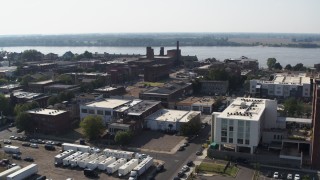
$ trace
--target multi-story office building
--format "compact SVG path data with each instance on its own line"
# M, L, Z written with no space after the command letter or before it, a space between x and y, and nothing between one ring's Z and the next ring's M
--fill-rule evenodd
M313 100L312 120L312 132L313 132L311 140L312 145L311 152L311 164L314 169L320 169L320 80L316 80L314 85Z

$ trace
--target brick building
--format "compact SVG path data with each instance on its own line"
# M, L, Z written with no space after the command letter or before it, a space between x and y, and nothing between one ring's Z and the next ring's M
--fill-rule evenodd
M159 81L165 79L169 77L169 74L170 66L165 64L156 64L154 65L153 65L145 67L144 72L144 81L150 82L154 82Z

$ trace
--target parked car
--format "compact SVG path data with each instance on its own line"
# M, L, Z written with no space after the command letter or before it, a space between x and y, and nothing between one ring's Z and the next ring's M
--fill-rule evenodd
M31 144L27 142L23 142L22 145L22 146L29 147L30 145Z
M300 180L300 175L299 174L295 174L294 180Z
M163 170L164 168L164 164L158 164L156 167L156 171L159 172Z
M22 160L29 162L33 162L35 160L31 157L26 157Z
M37 180L46 180L47 179L46 176L41 176L37 178L35 179Z
M193 160L192 162L191 160L187 162L187 166L191 167L193 164Z
M9 168L11 168L18 165L15 163L12 164L11 164L7 167Z
M80 145L85 145L86 144L84 139L80 139Z
M269 171L266 173L266 177L273 177L273 175L271 171Z
M34 148L38 148L38 145L34 143L33 143L29 145L31 146L30 147Z
M293 179L292 173L291 175L290 172L287 176L287 179L289 180Z
M13 140L15 137L16 136L10 136L9 139Z
M184 165L181 170L181 171L185 172L189 171L190 168L188 167L190 166Z
M17 154L14 154L13 153L12 158L17 160L21 160L21 156Z
M173 180L180 180L180 178L178 177L174 177Z
M44 146L46 150L54 151L55 150L55 146L54 146L50 144L47 144Z
M185 173L181 171L179 172L178 173L178 177L181 178L186 175L185 174Z
M198 156L202 155L202 152L201 151L197 151L196 154Z
M2 142L4 142L4 144L11 144L11 141L6 139Z
M185 148L184 146L180 146L178 150L178 151L182 151L186 149Z
M279 175L279 173L278 172L274 172L273 177L273 178L278 179Z
M30 139L30 141L29 139L30 143L38 143L38 140L34 139Z
M185 147L189 146L189 143L187 142L182 145Z
M97 177L98 176L97 172L91 169L87 168L88 169L84 169L84 175L88 177Z
M45 144L45 141L41 139L36 140L38 141L38 144Z
M249 162L247 159L239 157L239 158L236 159L236 161L237 163L248 164Z

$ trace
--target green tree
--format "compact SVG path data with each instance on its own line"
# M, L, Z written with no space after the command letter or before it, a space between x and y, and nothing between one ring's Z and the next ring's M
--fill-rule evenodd
M16 117L15 123L16 127L20 130L28 131L32 131L31 130L33 126L33 122L31 117L30 114L29 114L25 112L21 112L23 113L19 113Z
M34 101L34 102L27 103L23 104L17 104L14 108L14 113L15 115L19 115L21 113L32 109L39 108L39 104L38 103Z
M8 97L7 99L4 95L0 94L0 111L5 115L7 115L9 110L9 102Z
M188 135L192 135L196 134L200 131L201 127L201 122L200 118L196 118L196 119L191 120L187 123L182 124L180 128L180 130L182 134L183 135L187 136Z
M285 67L285 70L287 70L291 71L292 70L292 66L289 64L288 63Z
M267 63L268 69L272 70L270 69L274 68L275 63L276 65L277 60L274 58L269 58L267 59Z
M89 59L93 57L93 54L90 52L86 51L83 53L83 57Z
M8 83L8 80L6 79L1 78L0 81L0 85L4 85Z
M36 50L30 49L32 50L26 50L22 53L21 58L22 56L22 60L31 61L38 61L42 60L43 54L40 52Z
M47 100L47 104L49 105L53 105L61 101L59 100L58 96L52 96Z
M24 86L28 86L28 82L31 82L33 80L31 76L30 75L26 75L24 76L23 76L20 82L20 84Z
M57 80L64 84L73 84L73 80L71 76L66 74L63 74L59 76L58 75Z
M282 70L282 68L283 68L279 62L278 62L274 64L274 69L278 70Z
M132 134L130 131L118 131L115 136L115 139L114 139L117 144L121 145L125 145L129 144L129 143L131 140L133 135Z
M73 59L75 55L70 51L67 51L67 52L63 54L62 58L65 60L69 60Z
M104 125L101 117L97 116L94 116L90 115L86 117L81 121L80 126L84 132L86 137L90 139L95 139L101 136L105 130L105 126Z
M306 70L306 69L302 63L297 63L293 68L294 71L302 71Z

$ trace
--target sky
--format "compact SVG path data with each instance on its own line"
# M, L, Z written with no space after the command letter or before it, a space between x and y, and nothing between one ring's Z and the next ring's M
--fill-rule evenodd
M0 0L0 35L39 34L71 34L94 33L129 33L156 32L245 32L278 33L320 33L320 0Z

